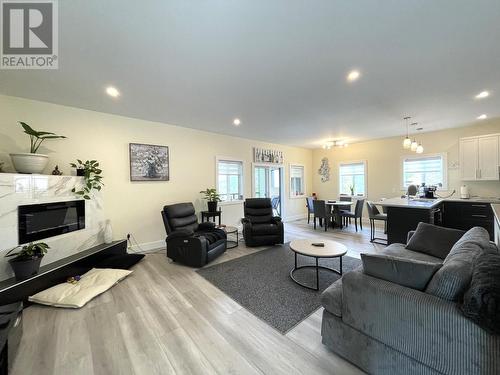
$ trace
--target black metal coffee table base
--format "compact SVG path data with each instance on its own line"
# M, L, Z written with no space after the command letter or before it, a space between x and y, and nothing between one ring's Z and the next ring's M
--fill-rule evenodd
M293 281L299 285L305 288L317 291L319 290L319 269L323 269L342 275L342 256L338 256L340 264L339 270L319 265L318 262L320 257L314 257L316 264L312 265L297 266L297 254L295 251L295 263L294 267L290 272L290 276ZM295 279L294 274L295 271L305 268L312 268L316 269L316 287L311 286L303 283ZM320 258L326 258L325 256Z

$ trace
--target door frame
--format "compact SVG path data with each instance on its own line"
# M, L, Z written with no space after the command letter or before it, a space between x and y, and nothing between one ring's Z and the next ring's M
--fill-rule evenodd
M255 167L280 168L280 201L281 217L284 218L286 210L285 197L285 166L284 164L264 163L252 162L251 175L252 197L255 197L256 191L255 193L256 188L255 183Z

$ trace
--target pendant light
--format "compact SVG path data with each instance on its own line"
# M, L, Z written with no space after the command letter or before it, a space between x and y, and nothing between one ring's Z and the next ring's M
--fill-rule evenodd
M408 120L412 117L406 116L404 119L406 123L406 136L403 142L403 148L406 149L410 149L412 142L410 138L409 137L409 131Z
M411 151L416 152L417 149L419 144L418 143L415 138L414 138L411 143L410 147ZM412 123L411 126L415 126L419 123L414 122L416 123Z
M421 143L419 143L416 149L416 153L418 154L422 154L424 150L424 149Z

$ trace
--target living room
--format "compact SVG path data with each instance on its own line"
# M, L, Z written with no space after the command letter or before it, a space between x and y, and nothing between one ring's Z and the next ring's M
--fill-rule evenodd
M377 4L339 1L308 4L300 1L187 3L175 0L149 3L76 1L71 4L47 0L42 7L20 1L2 0L2 50L0 76L0 244L0 374L242 373L381 374L407 373L495 374L500 372L499 258L500 196L499 27L500 5L494 2L433 2ZM22 26L22 12L41 15L42 29ZM52 51L47 55L39 45L28 53L20 46L38 41Z

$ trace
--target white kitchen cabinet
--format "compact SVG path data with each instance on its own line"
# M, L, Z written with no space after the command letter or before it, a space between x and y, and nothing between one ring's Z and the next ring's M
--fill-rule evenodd
M496 134L490 135L464 138L460 139L460 163L461 179L466 181L477 180L499 180L500 176L499 172L500 160L499 150L500 136Z
M460 139L460 162L461 180L477 180L478 158L478 142L477 138L468 138L466 139Z

